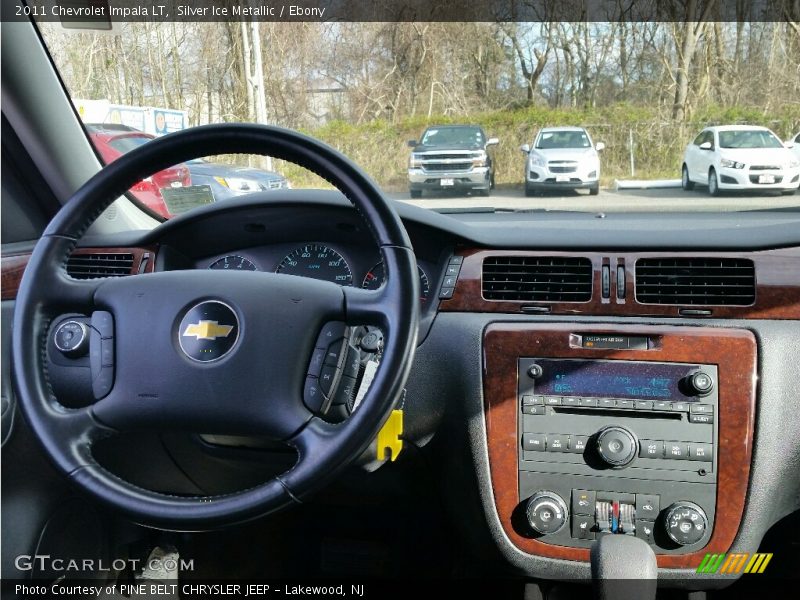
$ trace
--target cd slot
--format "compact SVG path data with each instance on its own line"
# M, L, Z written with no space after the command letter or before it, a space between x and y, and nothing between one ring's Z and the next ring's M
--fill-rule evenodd
M651 410L636 410L609 408L594 408L563 406L553 406L552 409L555 414L567 414L576 415L621 417L642 418L660 418L680 421L683 413Z

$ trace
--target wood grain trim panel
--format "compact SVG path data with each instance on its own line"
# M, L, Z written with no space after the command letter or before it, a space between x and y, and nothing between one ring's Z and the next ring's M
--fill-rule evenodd
M548 307L549 314L572 315L680 317L679 309L710 309L714 318L784 319L800 319L800 248L791 248L754 252L654 252L650 253L526 251L465 249L455 254L465 256L452 298L440 301L439 311L462 312L521 313L523 306ZM756 302L750 306L680 306L641 304L635 300L635 263L640 258L660 258L665 257L722 257L751 259L755 265L757 283ZM593 264L593 296L589 302L528 302L487 300L483 298L481 284L483 259L489 256L529 256L588 257ZM601 272L603 263L611 266L611 287L609 300L601 297ZM616 265L625 265L626 282L625 299L616 299Z
M25 254L5 255L0 259L1 283L2 289L0 293L2 300L12 300L16 298L24 271L30 258L30 252ZM79 248L73 251L72 255L82 255L116 253L132 253L134 257L131 274L138 274L144 256L149 252L150 258L144 269L145 273L153 272L155 265L155 259L157 251L156 247L134 248L114 247L112 248Z
M658 566L666 568L695 568L707 552L723 553L728 551L740 526L750 472L756 396L756 340L747 330L684 327L618 326L551 324L496 323L488 326L484 333L484 375L485 419L491 480L498 514L504 531L515 546L526 553L547 557L579 561L589 561L589 550L552 545L520 535L512 526L512 513L519 504L518 461L517 358L521 356L612 359L671 362L701 362L719 365L718 460L717 504L714 528L708 545L700 551L681 555L657 555ZM577 349L569 347L569 333L582 332L652 335L661 336L662 346L659 350L631 351Z

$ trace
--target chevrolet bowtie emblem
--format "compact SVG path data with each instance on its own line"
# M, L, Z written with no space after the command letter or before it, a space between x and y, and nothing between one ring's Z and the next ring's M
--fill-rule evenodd
M197 340L215 340L218 338L225 338L230 334L234 327L230 325L220 325L217 321L205 320L201 320L197 323L192 323L188 325L182 335L186 337L190 337L194 336Z

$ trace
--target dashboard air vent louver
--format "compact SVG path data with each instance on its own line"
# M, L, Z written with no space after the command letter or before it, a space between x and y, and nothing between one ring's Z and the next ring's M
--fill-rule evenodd
M485 299L490 300L524 301L529 302L588 302L592 297L592 264L588 258L576 257L545 257L495 256L486 258L483 263L482 280L482 291Z
M72 254L68 260L66 270L71 277L78 279L92 279L97 278L126 276L131 274L134 261L134 256L130 253L92 253L90 254Z
M755 302L755 270L753 262L747 259L721 258L643 258L636 261L636 297L638 302L646 304L687 305L749 305Z

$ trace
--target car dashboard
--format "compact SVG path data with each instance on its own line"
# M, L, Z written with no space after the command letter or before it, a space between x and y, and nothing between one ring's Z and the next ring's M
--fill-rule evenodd
M397 203L420 268L421 318L417 352L404 398L404 439L419 448L432 446L445 474L440 490L448 509L487 534L506 562L522 573L562 579L589 577L589 545L602 534L635 535L651 545L666 578L691 581L705 553L754 552L771 525L800 507L799 454L795 421L784 416L800 412L800 398L794 384L800 376L794 356L800 349L800 246L795 219L758 214L697 219L689 224L678 216L660 216L658 225L642 215L540 214L489 214L445 215ZM380 286L380 253L370 233L348 202L338 193L294 190L241 198L185 214L147 232L84 239L67 266L91 271L111 256L130 255L129 275L181 269L241 269L314 277L363 288ZM245 449L271 450L271 444L201 438L202 451L220 455ZM196 472L194 465L182 464L183 472ZM200 492L217 491L212 482ZM751 247L741 248L746 233ZM174 493L189 493L177 484Z

